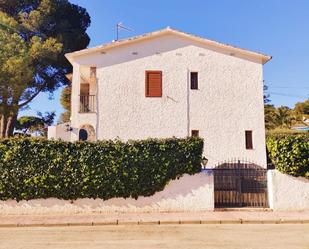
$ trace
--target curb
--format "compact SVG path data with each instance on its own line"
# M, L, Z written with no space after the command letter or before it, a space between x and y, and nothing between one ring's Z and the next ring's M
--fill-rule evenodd
M9 224L0 224L0 228L27 227L51 227L88 226L100 226L135 225L202 225L225 224L309 224L309 220L286 220L282 219L264 220L251 220L236 219L232 220L187 220L183 221L179 220L179 221L174 220L168 221L122 221L116 220L117 221L98 222L79 222L57 223L37 223L29 224L25 223Z

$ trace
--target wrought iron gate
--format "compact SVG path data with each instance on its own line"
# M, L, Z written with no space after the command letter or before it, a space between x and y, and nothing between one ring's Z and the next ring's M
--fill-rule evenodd
M237 161L235 162L227 162L220 165L214 169L214 186L215 206L216 208L231 207L268 207L267 190L267 170L255 164Z

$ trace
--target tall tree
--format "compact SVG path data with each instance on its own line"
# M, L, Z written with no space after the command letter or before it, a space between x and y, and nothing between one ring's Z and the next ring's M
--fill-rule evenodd
M269 130L276 128L277 124L276 115L276 111L277 111L274 105L267 104L264 106L265 120L265 127L268 131Z
M39 75L36 75L36 66L55 59L62 48L62 45L54 38L49 38L44 40L37 36L32 36L28 42L16 31L24 29L13 18L2 12L0 12L0 22L3 26L0 33L0 113L1 117L0 132L0 137L6 137L12 135L14 126L19 109L27 105L45 86L41 82L42 80ZM41 60L45 60L45 62L40 62Z
M279 126L281 128L290 128L293 120L293 115L292 117L291 109L289 107L285 106L282 106L277 108L275 119L276 119L277 126Z
M69 82L64 75L72 70L70 65L65 59L63 55L68 52L85 48L89 42L89 38L86 31L90 23L90 18L85 9L71 3L67 0L0 0L0 110L1 122L0 137L4 137L12 135L15 121L19 110L27 105L41 92L52 92L59 87Z
M303 117L305 116L309 116L309 99L307 99L307 100L303 102L299 102L295 104L294 111L295 115L297 115L302 120Z
M47 134L47 127L52 124L54 120L55 114L54 112L49 112L45 113L45 115L39 112L37 115L39 116L23 116L19 118L18 119L15 126L16 129L22 131L23 136L24 135L30 135L34 133L41 136L46 136Z

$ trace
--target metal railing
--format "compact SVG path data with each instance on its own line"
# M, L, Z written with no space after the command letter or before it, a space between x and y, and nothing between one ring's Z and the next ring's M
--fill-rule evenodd
M82 113L86 113L95 112L96 110L96 100L95 95L80 95L80 108L79 112Z

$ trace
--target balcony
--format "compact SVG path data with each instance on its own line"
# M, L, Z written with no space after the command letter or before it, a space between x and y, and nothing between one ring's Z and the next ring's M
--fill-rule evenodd
M91 113L96 112L96 100L95 95L80 95L80 107L79 112L82 113Z

